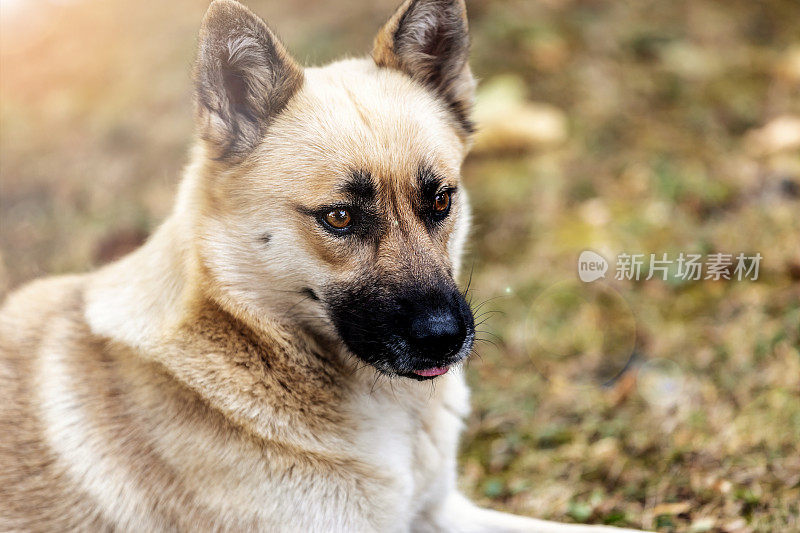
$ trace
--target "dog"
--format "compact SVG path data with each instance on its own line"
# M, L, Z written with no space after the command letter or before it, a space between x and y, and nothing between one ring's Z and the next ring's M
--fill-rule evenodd
M456 282L469 222L468 197L458 178L474 127L469 117L476 85L467 62L469 43L464 0L407 0L378 32L371 58L342 60L320 68L301 68L262 20L234 0L215 0L203 19L194 76L197 141L180 185L173 212L140 249L92 273L36 280L7 297L0 315L0 531L409 531L564 532L622 530L560 524L480 509L456 491L457 438L469 408L461 364L471 352L475 331L472 312Z

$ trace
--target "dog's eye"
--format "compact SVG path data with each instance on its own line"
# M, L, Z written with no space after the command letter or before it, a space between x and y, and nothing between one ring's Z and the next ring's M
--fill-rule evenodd
M351 224L352 218L349 211L341 208L330 210L324 217L325 222L335 229L345 229Z
M444 214L449 210L451 202L451 195L450 191L445 190L440 192L434 197L433 208L436 213L440 215Z

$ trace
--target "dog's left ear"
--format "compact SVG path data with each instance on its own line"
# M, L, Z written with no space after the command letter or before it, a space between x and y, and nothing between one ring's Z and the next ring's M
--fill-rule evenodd
M463 137L469 136L474 129L470 114L474 98L475 82L468 64L469 41L466 11L464 0L406 0L397 11L381 29L375 39L372 56L377 66L394 68L407 74L433 91L444 100L455 118L457 127Z

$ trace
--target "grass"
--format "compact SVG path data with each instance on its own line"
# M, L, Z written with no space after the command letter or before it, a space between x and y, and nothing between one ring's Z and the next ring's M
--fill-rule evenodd
M462 448L462 487L482 504L559 520L636 526L663 531L787 531L800 528L800 193L800 142L792 144L792 117L800 117L800 6L795 1L689 0L470 2L474 70L482 80L483 133L463 171L476 212L468 262L475 305L482 303L480 357L468 365L474 405ZM191 138L190 65L203 3L95 1L43 4L19 25L8 11L0 19L0 254L0 290L44 274L89 269L136 245L167 213ZM278 28L297 57L320 63L344 53L361 53L394 3L382 0L373 4L349 2L298 8L289 3L249 2ZM612 260L620 253L762 253L763 259L757 281L616 281L611 268L605 280L585 285L576 278L577 256L588 248ZM491 121L503 113L522 121Z

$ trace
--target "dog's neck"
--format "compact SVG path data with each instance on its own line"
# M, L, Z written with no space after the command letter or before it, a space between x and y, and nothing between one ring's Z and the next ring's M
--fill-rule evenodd
M140 350L153 349L162 341L167 330L176 325L182 318L183 304L190 281L187 277L186 253L188 245L176 238L180 231L178 218L174 216L164 222L143 246L127 256L93 273L93 283L88 284L85 297L87 321L94 333L110 338Z
M184 173L172 213L139 249L92 274L93 282L88 285L86 296L86 318L93 332L143 351L156 349L169 339L181 325L199 314L209 298L204 292L207 285L203 281L203 270L198 259L193 240L195 221L194 208L202 192L202 181L208 170L200 162L207 160L200 144L194 147L192 161L198 162L190 165Z

